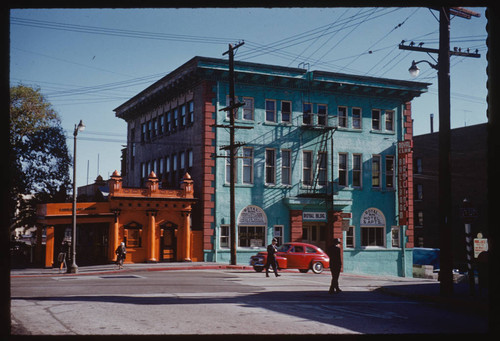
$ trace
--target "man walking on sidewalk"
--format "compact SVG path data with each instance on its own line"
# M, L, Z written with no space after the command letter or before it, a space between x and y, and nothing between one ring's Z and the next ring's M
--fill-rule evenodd
M338 293L342 291L339 287L338 281L342 264L341 259L341 250L339 246L340 242L340 239L334 237L333 243L328 248L327 253L330 259L330 269L332 274L332 278L331 283L329 290L329 294Z
M277 243L277 239L273 238L272 242L267 248L267 261L265 266L266 272L266 277L269 277L269 268L272 264L273 269L275 273L276 277L281 276L278 274L276 257L277 249L276 245Z

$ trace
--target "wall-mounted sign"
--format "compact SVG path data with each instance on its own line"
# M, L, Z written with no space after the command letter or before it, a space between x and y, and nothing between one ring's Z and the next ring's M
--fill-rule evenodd
M303 212L303 221L327 221L327 213L325 212Z
M404 141L399 141L398 144L398 196L399 218L399 225L408 225L409 207L409 201L408 180L409 176L408 167L408 162L411 162L411 140L406 140Z
M262 208L252 205L243 208L238 217L238 225L248 225L267 226L267 217L265 213Z
M361 226L385 226L386 222L385 223L385 218L383 214L380 210L373 208L369 208L363 212L360 222Z

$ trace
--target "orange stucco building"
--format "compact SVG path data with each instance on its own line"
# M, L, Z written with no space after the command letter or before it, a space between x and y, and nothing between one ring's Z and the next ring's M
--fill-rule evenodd
M125 242L127 248L126 263L169 261L199 261L203 259L202 240L202 231L192 231L191 226L191 216L192 206L195 202L192 179L187 172L183 178L179 189L162 189L154 172L150 173L144 188L128 188L122 186L122 178L116 170L108 181L109 192L104 202L77 202L76 217L77 230L76 243L76 264L83 265L110 263L116 260L115 250L121 242ZM58 255L68 229L72 227L72 203L48 203L37 206L38 259L48 268L56 265ZM46 244L44 251L41 244L42 234L45 230Z

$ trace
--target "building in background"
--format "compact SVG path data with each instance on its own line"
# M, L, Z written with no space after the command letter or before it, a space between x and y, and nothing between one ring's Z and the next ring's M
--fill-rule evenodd
M411 100L427 91L428 83L394 80L235 61L235 93L238 101L245 103L236 113L236 124L247 129L237 129L238 158L233 166L228 159L229 132L220 126L229 124L228 113L220 110L229 104L229 68L227 60L201 57L195 57L116 108L115 115L127 122L127 148L122 152L124 184L131 187L141 186L152 171L157 174L162 188L176 187L184 174L188 172L194 181L194 192L199 201L193 208L192 230L202 232L204 261L213 262L230 262L229 169L236 166L236 213L237 262L248 265L249 257L262 250L275 237L281 242L304 241L325 248L333 238L342 238L344 272L411 276L413 239L413 196L411 151L412 137Z
M451 166L452 192L452 226L453 230L452 245L454 266L463 270L466 262L466 250L464 222L460 216L460 209L463 204L463 200L467 198L469 202L478 212L478 216L471 224L473 239L481 232L484 238L488 238L487 185L487 124L480 124L451 130ZM439 200L438 196L439 144L439 132L414 136L413 156L414 160L414 204L415 246L430 248L440 248L438 214Z

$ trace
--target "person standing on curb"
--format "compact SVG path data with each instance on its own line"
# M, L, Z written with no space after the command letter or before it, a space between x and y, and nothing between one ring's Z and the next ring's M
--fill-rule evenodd
M123 263L125 259L126 255L126 249L125 244L123 241L117 248L115 251L115 252L117 256L117 261L116 261L119 268L120 270L123 266Z
M265 266L266 272L266 277L269 277L269 267L272 265L276 277L277 277L281 276L278 274L276 257L277 249L276 245L277 243L277 239L273 238L272 242L267 248L267 261Z
M342 291L339 287L338 281L342 264L341 259L341 250L339 246L340 242L341 242L339 238L334 238L333 243L328 248L327 253L330 259L330 269L332 274L332 278L331 283L329 290L329 294L338 293Z

